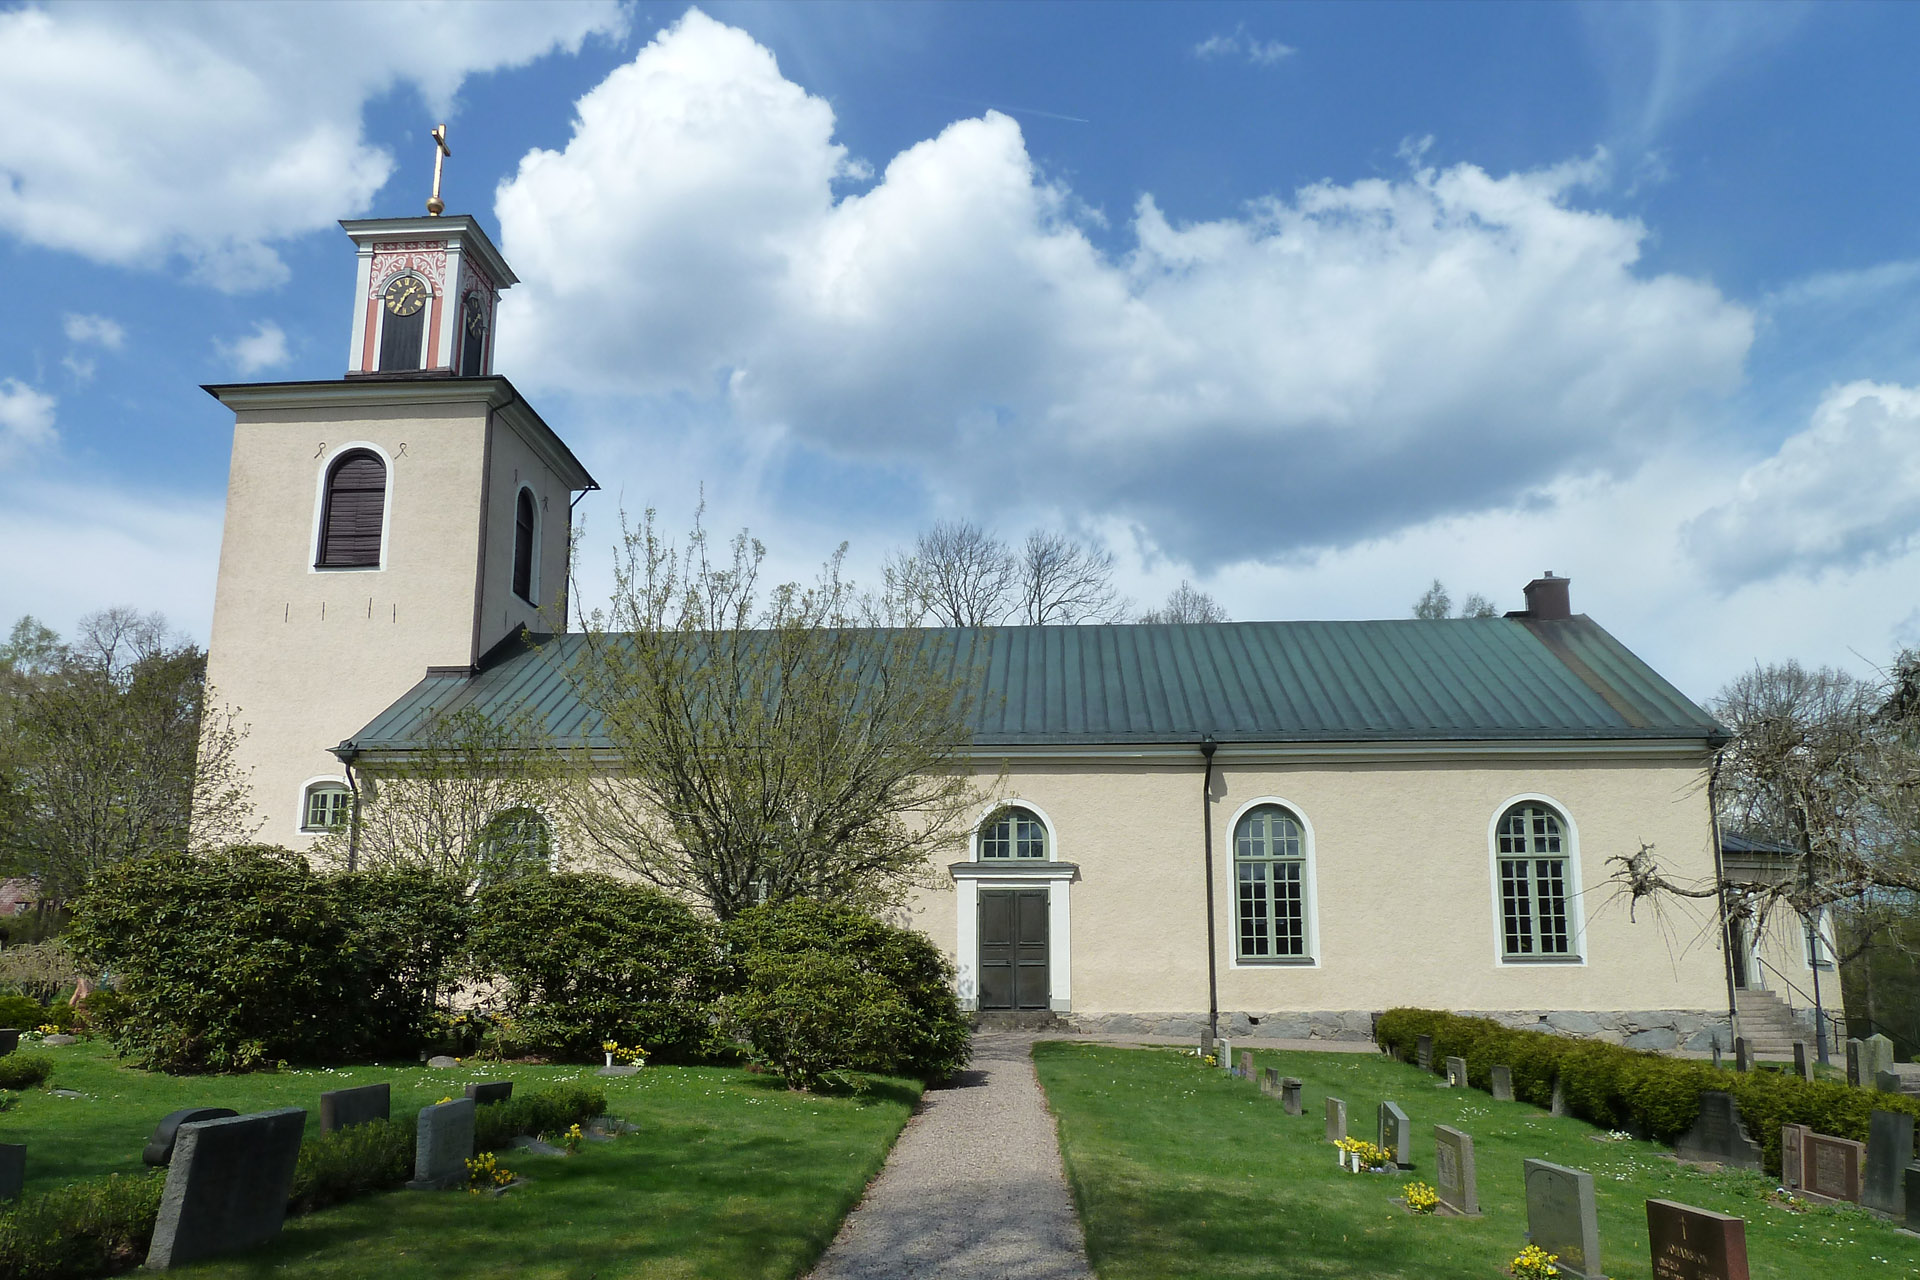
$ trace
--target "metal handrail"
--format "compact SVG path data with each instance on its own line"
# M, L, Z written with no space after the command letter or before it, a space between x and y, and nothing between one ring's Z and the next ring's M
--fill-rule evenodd
M1829 1025L1830 1043L1837 1045L1845 1044L1845 1022L1843 1018L1828 1011L1822 1006L1817 1006L1807 993L1763 957L1756 954L1754 958L1762 968L1776 976L1793 994L1800 997L1803 1002L1798 1008L1816 1009ZM1790 1012L1796 1007L1792 1001L1787 1001Z

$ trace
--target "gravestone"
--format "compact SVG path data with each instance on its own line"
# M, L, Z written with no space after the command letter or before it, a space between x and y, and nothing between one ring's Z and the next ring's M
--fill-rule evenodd
M1907 1166L1914 1156L1915 1119L1912 1115L1875 1109L1871 1113L1866 1147L1861 1202L1866 1208L1891 1216L1902 1214L1905 1208L1904 1180Z
M273 1239L280 1231L294 1177L306 1115L304 1109L289 1108L261 1113L190 1122L179 1127L145 1266L156 1271L198 1259L242 1251Z
M1468 1088L1467 1065L1463 1057L1450 1056L1445 1059L1445 1066L1448 1088Z
M1590 1173L1536 1159L1526 1159L1524 1165L1529 1240L1550 1254L1557 1254L1560 1273L1582 1280L1604 1280L1600 1260L1594 1183Z
M1218 1041L1216 1050L1217 1060L1217 1066L1225 1073L1230 1075L1232 1071L1232 1043L1230 1039L1223 1038Z
M1553 1082L1549 1109L1552 1116L1558 1117L1567 1115L1568 1111L1563 1084L1557 1075Z
M1891 1070L1896 1060L1893 1042L1883 1034L1877 1034L1862 1041L1860 1072L1861 1088L1878 1088L1878 1080L1881 1072Z
M1684 1160L1718 1163L1731 1168L1758 1170L1762 1168L1761 1147L1751 1139L1743 1125L1737 1104L1730 1092L1708 1091L1701 1094L1699 1113L1692 1127L1674 1143L1674 1155Z
M1744 1037L1736 1037L1734 1042L1735 1058L1735 1069L1739 1072L1749 1072L1752 1068L1752 1055L1750 1041Z
M1813 1080L1813 1073L1808 1051L1808 1047L1804 1041L1795 1041L1793 1045L1794 1063L1794 1073L1804 1079Z
M186 1108L170 1113L159 1122L151 1139L143 1151L143 1162L149 1166L160 1167L170 1163L176 1143L177 1132L181 1124L232 1117L238 1113L229 1108Z
M1434 1129L1435 1141L1435 1188L1443 1205L1455 1213L1468 1216L1478 1216L1477 1181L1472 1138L1460 1130L1444 1125L1436 1125Z
M0 1202L16 1201L20 1198L24 1184L26 1145L22 1144L0 1144Z
M1846 1043L1847 1082L1850 1087L1861 1087L1863 1079L1861 1072L1862 1052L1862 1041L1857 1038L1849 1038Z
M1431 1070L1432 1062L1432 1037L1428 1035L1418 1035L1416 1042L1416 1056L1418 1066L1424 1070Z
M1749 1280L1744 1219L1661 1199L1651 1199L1646 1202L1652 1269L1655 1280Z
M1889 1093L1898 1093L1902 1092L1903 1079L1897 1072L1883 1070L1878 1075L1875 1086L1878 1091Z
M1410 1122L1404 1111L1393 1101L1381 1102L1378 1110L1377 1145L1391 1150L1396 1167L1403 1170L1411 1169L1411 1129Z
M323 1134L377 1120L390 1119L390 1084L382 1083L325 1092L320 1095L320 1129Z
M1301 1094L1303 1083L1299 1078L1287 1077L1281 1080L1281 1100L1286 1114L1296 1116L1304 1114Z
M484 1105L507 1101L511 1095L514 1084L510 1081L491 1082L468 1084L465 1088L465 1097L472 1100L478 1105Z
M78 1043L78 1037L68 1033L56 1033L42 1037L40 1042L43 1047L64 1047Z
M1787 1124L1782 1129L1782 1186L1791 1193L1798 1195L1804 1185L1804 1144L1806 1136L1812 1132L1809 1126L1798 1124Z
M1263 1096L1278 1098L1280 1094L1280 1076L1277 1068L1269 1067L1262 1069L1260 1073L1260 1089Z
M1802 1166L1803 1186L1800 1193L1804 1198L1822 1203L1859 1202L1862 1193L1861 1174L1865 1151L1865 1144L1808 1131L1802 1138Z
M410 1190L434 1190L452 1187L468 1180L465 1161L474 1155L476 1102L468 1097L424 1108L418 1113L416 1136L416 1157L414 1178L407 1185Z
M1722 1052L1716 1034L1712 1040L1711 1049L1711 1064L1715 1069L1719 1069L1722 1064Z
M1348 1136L1346 1106L1343 1100L1329 1096L1325 1101L1325 1132L1327 1142L1334 1142Z
M1202 1032L1199 1038L1199 1055L1203 1060L1213 1056L1215 1052L1215 1041L1211 1032Z
M1236 1077L1245 1080L1252 1080L1254 1076L1253 1056L1251 1051L1241 1050L1237 1056Z
M0 1029L0 1056L14 1052L17 1048L21 1032L17 1029Z
M461 1065L459 1059L444 1055L438 1055L427 1059L426 1064L429 1068L444 1069L457 1067Z
M1514 1101L1511 1071L1510 1067L1503 1065L1494 1065L1491 1069L1490 1089L1493 1099L1497 1101Z
M1905 1180L1905 1232L1920 1235L1920 1160L1907 1165Z

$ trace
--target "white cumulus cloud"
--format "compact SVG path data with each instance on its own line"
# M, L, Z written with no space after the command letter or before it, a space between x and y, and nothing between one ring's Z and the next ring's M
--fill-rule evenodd
M0 11L0 230L36 246L70 251L102 263L154 267L178 256L216 287L238 291L286 279L274 242L327 226L341 214L364 211L393 168L393 157L362 137L361 111L367 101L401 86L415 88L435 114L447 114L462 80L474 73L525 64L556 49L576 50L588 34L622 32L625 18L612 2L487 5L483 11L439 0L399 3L146 3L79 4Z
M291 359L284 331L271 320L257 322L253 333L228 342L216 339L215 346L221 357L227 361L243 376L285 364Z
M1103 252L1083 232L1072 191L1037 170L1015 121L996 113L958 122L895 156L867 189L836 195L848 165L829 104L793 83L748 35L692 11L584 97L566 150L531 152L495 199L506 251L525 283L506 298L500 326L501 367L527 385L699 401L742 432L836 467L873 467L986 520L1013 508L1137 523L1166 552L1197 563L1341 544L1446 514L1519 501L1561 474L1635 466L1658 440L1685 427L1690 399L1738 385L1754 318L1703 281L1639 271L1642 225L1579 205L1603 164L1597 159L1507 175L1413 160L1399 177L1316 185L1256 202L1232 218L1176 225L1143 195L1123 254Z
M123 326L111 318L97 315L67 314L64 318L64 332L69 341L78 344L96 344L107 349L117 351L123 347L125 334Z
M1231 32L1214 34L1192 47L1194 56L1206 60L1225 58L1243 58L1255 66L1268 66L1273 65L1294 54L1297 50L1277 40L1263 40L1250 34L1241 23Z
M52 445L57 437L55 425L56 399L14 378L0 379L0 463L16 464L30 454Z
M1731 499L1710 509L1686 526L1687 544L1726 583L1741 584L1789 573L1812 575L1896 556L1913 546L1920 529L1920 388L1860 381L1829 390L1815 410L1808 426L1783 442L1777 452L1743 472Z

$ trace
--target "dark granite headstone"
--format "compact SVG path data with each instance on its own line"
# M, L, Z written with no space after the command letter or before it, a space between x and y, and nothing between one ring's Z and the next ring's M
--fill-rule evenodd
M1652 1271L1655 1280L1749 1280L1744 1219L1660 1199L1651 1199L1646 1202Z
M1849 1038L1846 1043L1847 1083L1853 1087L1861 1087L1863 1079L1861 1072L1862 1041L1857 1038Z
M1377 1145L1392 1151L1394 1164L1402 1170L1411 1169L1411 1129L1410 1122L1404 1111L1393 1101L1383 1101L1378 1110Z
M1568 1115L1568 1111L1563 1084L1557 1075L1553 1082L1549 1109L1551 1115L1556 1117Z
M1199 1054L1202 1059L1213 1057L1215 1050L1215 1041L1211 1032L1202 1032L1199 1039Z
M414 1178L407 1185L410 1190L445 1190L465 1182L469 1176L464 1162L474 1155L476 1102L472 1097L467 1097L423 1108L418 1114L416 1133L416 1158Z
M1302 1091L1303 1081L1297 1078L1286 1077L1281 1080L1281 1100L1286 1114L1296 1116L1303 1114Z
M1905 1177L1905 1230L1911 1234L1920 1234L1920 1160L1907 1165Z
M1583 1280L1603 1280L1600 1260L1595 1191L1592 1176L1587 1172L1537 1159L1526 1159L1524 1165L1529 1240L1551 1254L1558 1254L1560 1274Z
M1514 1097L1512 1084L1511 1069L1504 1065L1493 1065L1490 1072L1490 1088L1493 1099L1497 1101L1513 1101Z
M1329 1096L1325 1101L1325 1133L1327 1142L1335 1142L1348 1136L1346 1105L1343 1100Z
M1878 1073L1875 1083L1876 1091L1887 1093L1902 1093L1902 1077L1894 1071L1883 1070Z
M1254 1077L1253 1055L1251 1051L1243 1050L1237 1054L1237 1062L1234 1074L1238 1078L1251 1081Z
M1731 1168L1758 1170L1762 1168L1761 1147L1751 1139L1743 1125L1737 1104L1730 1092L1708 1091L1702 1094L1700 1110L1693 1126L1676 1140L1674 1147L1675 1155L1684 1160L1718 1163Z
M1267 1067L1260 1070L1260 1090L1263 1096L1278 1098L1280 1094L1280 1076L1277 1068Z
M0 1056L12 1053L17 1049L21 1032L17 1029L0 1029Z
M1798 1194L1804 1186L1804 1140L1812 1131L1808 1126L1797 1124L1787 1124L1782 1129L1782 1186L1791 1193Z
M1902 1214L1905 1209L1904 1180L1907 1166L1914 1158L1915 1119L1912 1115L1875 1109L1871 1113L1866 1147L1861 1202L1866 1208L1891 1216Z
M24 1184L26 1146L22 1144L0 1144L0 1202L16 1201L20 1198Z
M465 1097L471 1099L478 1105L484 1105L507 1101L511 1095L514 1084L510 1081L491 1082L468 1084L465 1088Z
M183 1124L232 1117L237 1114L233 1109L217 1108L187 1108L170 1113L159 1122L151 1139L143 1151L143 1163L157 1167L168 1165L173 1155L178 1128Z
M1435 1188L1443 1205L1454 1213L1471 1216L1478 1216L1477 1183L1473 1143L1470 1136L1459 1130L1445 1125L1436 1125L1434 1129L1435 1141Z
M1795 1074L1802 1078L1811 1080L1813 1076L1812 1066L1808 1051L1808 1047L1804 1041L1794 1041L1793 1045L1794 1065Z
M1457 1056L1449 1056L1444 1059L1448 1088L1468 1088L1468 1073L1465 1059Z
M1752 1068L1752 1053L1750 1043L1746 1037L1736 1037L1734 1042L1735 1060L1735 1070L1741 1072L1749 1072Z
M273 1239L281 1229L296 1168L306 1116L304 1109L290 1108L193 1122L180 1125L145 1266L156 1271L199 1259L242 1251Z
M1802 1137L1803 1197L1821 1203L1859 1202L1862 1192L1861 1176L1865 1147L1863 1143L1810 1132Z
M1432 1037L1428 1035L1418 1035L1416 1042L1416 1054L1417 1064L1421 1069L1430 1070L1432 1065Z
M323 1134L352 1126L390 1118L390 1084L382 1083L325 1092L320 1095L320 1129Z

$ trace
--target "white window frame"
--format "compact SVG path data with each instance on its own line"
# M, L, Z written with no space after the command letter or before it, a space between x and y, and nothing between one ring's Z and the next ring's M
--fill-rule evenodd
M1579 829L1568 805L1544 793L1523 793L1509 797L1496 806L1486 826L1494 965L1496 969L1539 966L1585 967L1589 960L1584 914L1585 883L1581 867ZM1531 804L1550 808L1562 824L1562 857L1565 861L1566 911L1570 952L1562 954L1508 955L1505 950L1504 911L1500 866L1499 831L1501 822L1514 807Z
M309 800L314 790L319 787L338 788L348 795L347 807L349 823L352 816L352 790L347 781L338 775L317 775L306 780L300 785L295 827L296 833L303 836L314 836L323 835L342 828L314 827L308 825Z
M397 478L392 458L384 448L372 441L356 440L325 449L319 460L320 464L315 481L315 494L307 559L308 571L315 574L383 573L387 569L391 542L393 497ZM372 452L380 458L387 474L383 503L379 564L373 566L319 566L329 474L334 464L344 454L361 450Z
M1007 799L990 806L976 819L970 839L970 856L972 861L992 866L1011 865L1032 865L1059 860L1054 824L1048 815L1038 806L1028 801L1019 799ZM1003 859L983 857L982 838L989 822L1004 811L1015 808L1022 809L1038 818L1045 831L1046 855L1042 860L1013 857Z
M1078 867L1061 861L1054 822L1041 806L1019 797L1010 797L986 807L977 815L969 841L970 862L963 873L956 874L956 991L963 1010L978 1008L979 894L982 890L1045 888L1048 894L1049 1004L1055 1013L1072 1010L1072 949L1070 887ZM1039 818L1046 832L1047 855L1046 859L980 859L980 834L989 820L1010 806L1026 809Z
M1224 900L1229 903L1231 918L1226 940L1229 970L1314 969L1322 966L1318 912L1316 839L1313 826L1303 807L1290 799L1275 795L1264 795L1248 800L1235 809L1223 832L1226 847L1221 860L1226 878ZM1290 813L1300 827L1302 843L1302 918L1304 955L1296 957L1241 957L1239 950L1239 909L1236 835L1240 821L1253 809L1275 805Z

